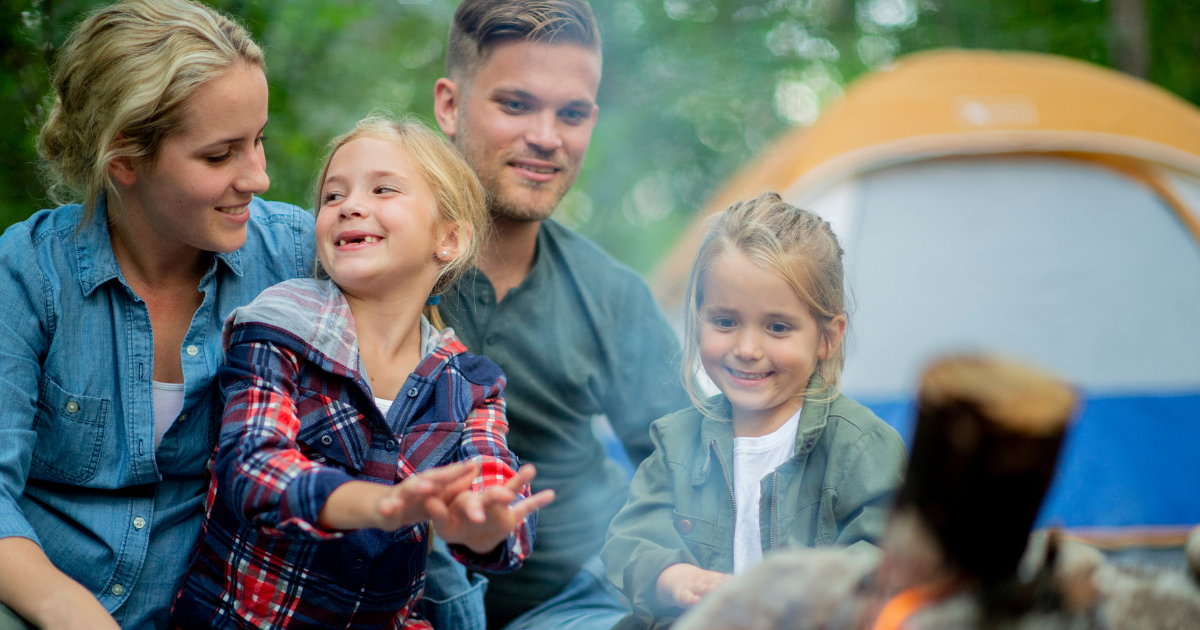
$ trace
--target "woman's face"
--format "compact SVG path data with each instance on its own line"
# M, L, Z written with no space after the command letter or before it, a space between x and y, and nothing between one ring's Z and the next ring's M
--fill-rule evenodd
M246 224L250 216L248 207L253 195L265 192L269 186L262 143L267 117L268 90L265 76L259 67L239 62L225 73L198 87L184 107L182 129L166 138L153 163L133 163L133 182L124 182L116 175L127 217L120 217L121 221L141 221L151 235L163 245L185 245L205 251L228 252L239 249L246 239Z

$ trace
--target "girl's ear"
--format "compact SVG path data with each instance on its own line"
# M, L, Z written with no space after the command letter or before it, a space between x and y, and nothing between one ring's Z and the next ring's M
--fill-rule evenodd
M434 256L441 262L445 264L457 259L466 252L472 237L472 230L470 225L464 221L446 222L439 230L438 244Z
M823 361L832 357L841 343L847 326L847 317L843 314L839 314L833 318L825 327L825 335L824 340L818 352L818 358Z

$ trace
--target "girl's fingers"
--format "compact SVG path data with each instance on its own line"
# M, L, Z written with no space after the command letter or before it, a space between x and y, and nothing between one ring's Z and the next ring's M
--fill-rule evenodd
M444 501L449 502L460 493L470 490L473 482L478 473L468 470L469 474L465 474L446 485L439 493Z
M554 501L555 497L555 491L548 489L537 493L517 503L512 506L513 515L518 521L522 520L533 512L538 510Z
M449 510L445 503L438 497L430 497L425 499L423 506L427 514L430 519L439 520L444 519L448 514Z
M505 483L504 486L515 493L520 493L520 491L536 477L536 468L531 464L525 464L518 470L516 474Z
M470 521L477 524L482 523L486 521L486 514L483 500L481 495L468 492L463 492L458 500L460 508Z

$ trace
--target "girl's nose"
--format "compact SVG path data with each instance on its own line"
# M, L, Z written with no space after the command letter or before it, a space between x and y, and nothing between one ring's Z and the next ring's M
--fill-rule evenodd
M362 196L356 193L350 193L342 202L338 207L339 219L362 218L369 216L370 212L368 205L362 197Z
M762 348L758 334L749 330L744 330L738 335L736 343L733 349L735 355L739 360L750 361L756 361L762 357Z

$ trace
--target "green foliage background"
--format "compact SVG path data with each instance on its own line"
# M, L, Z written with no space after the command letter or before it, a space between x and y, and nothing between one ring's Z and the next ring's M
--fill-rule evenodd
M907 52L948 46L1053 52L1113 67L1118 29L1108 0L592 0L604 34L604 75L600 96L600 119L580 181L556 213L561 220L592 238L635 269L649 271L717 186L791 124L809 124L819 108L839 98L844 83ZM413 113L431 122L432 85L442 74L445 35L457 0L208 0L246 24L266 49L271 94L267 149L272 188L266 197L312 207L308 188L327 141L379 105ZM37 173L34 141L48 105L48 68L71 27L89 10L106 2L94 0L0 0L0 228L49 205ZM1195 103L1200 102L1200 4L1191 0L1144 0L1149 63L1147 78Z

